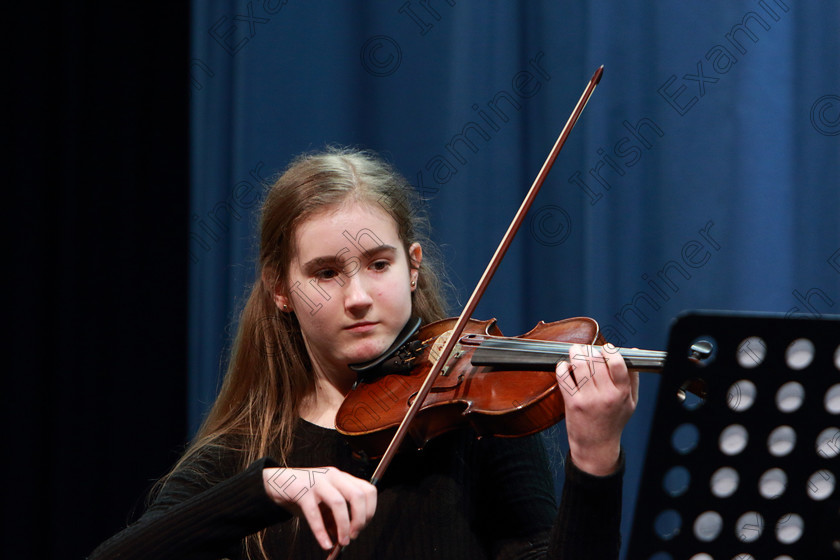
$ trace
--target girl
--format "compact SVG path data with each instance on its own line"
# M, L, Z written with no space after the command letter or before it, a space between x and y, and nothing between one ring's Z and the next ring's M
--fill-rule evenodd
M408 183L388 165L369 153L334 149L297 158L271 187L262 208L259 274L243 311L224 383L213 407L186 453L156 488L152 504L140 520L99 547L90 558L324 558L335 543L348 546L342 558L610 558L618 556L623 462L620 433L636 406L638 383L617 353L598 354L573 346L571 363L559 363L556 376L581 381L565 406L570 451L561 506L557 512L547 458L539 435L514 439L478 438L466 428L433 439L422 451L399 453L376 488L367 482L375 465L356 457L334 428L336 412L357 376L347 365L371 360L386 351L413 314L426 323L445 317L439 279Z

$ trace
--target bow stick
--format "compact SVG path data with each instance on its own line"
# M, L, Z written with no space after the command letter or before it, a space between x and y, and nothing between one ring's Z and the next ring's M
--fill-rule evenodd
M372 476L370 482L375 486L381 479L404 440L410 424L422 406L435 381L452 352L477 305L503 258L522 222L525 215L531 206L565 142L601 78L603 71L603 65L597 69L587 85L522 203L456 323L449 338L418 392ZM343 547L337 543L326 560L336 560Z

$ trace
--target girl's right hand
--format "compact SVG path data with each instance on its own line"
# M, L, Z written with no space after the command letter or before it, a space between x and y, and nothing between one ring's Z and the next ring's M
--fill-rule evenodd
M334 537L340 545L345 546L368 524L374 514L377 502L377 489L372 484L333 467L316 468L263 468L263 479L266 492L274 502L296 515L304 517L317 540L324 550L332 550Z

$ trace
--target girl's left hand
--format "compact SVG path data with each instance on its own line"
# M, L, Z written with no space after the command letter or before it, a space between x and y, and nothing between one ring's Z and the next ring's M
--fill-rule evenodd
M615 471L619 460L621 432L634 411L638 400L639 380L638 373L629 373L623 358L615 347L608 344L601 350L593 346L573 345L570 350L570 362L560 362L556 369L557 380L564 395L566 424L572 462L580 469L593 475L602 476L610 474Z

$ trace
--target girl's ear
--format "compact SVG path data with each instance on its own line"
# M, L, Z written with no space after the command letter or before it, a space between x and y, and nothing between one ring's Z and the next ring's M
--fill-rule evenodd
M286 312L293 311L290 298L284 295L275 292L274 299L275 304L280 311Z
M283 284L265 270L262 275L262 281L265 287L271 292L273 301L279 310L284 312L288 312L293 310L291 298L286 295L281 285Z
M419 268L422 262L422 246L416 242L410 245L408 249L408 253L410 272L410 278L412 290L416 287L419 275Z

